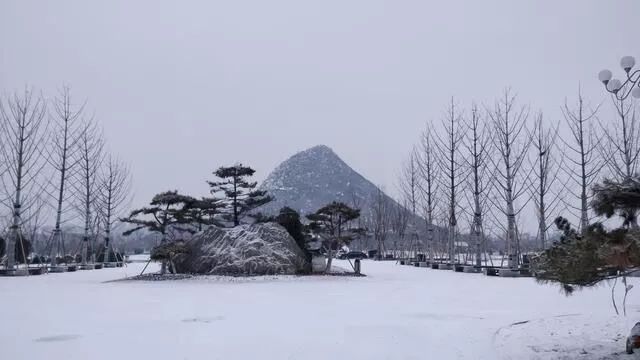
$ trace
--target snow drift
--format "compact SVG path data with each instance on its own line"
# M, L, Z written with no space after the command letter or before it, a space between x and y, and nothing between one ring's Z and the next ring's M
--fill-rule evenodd
M307 264L304 254L295 241L283 227L274 223L266 223L262 224L242 225L228 229L211 227L195 235L185 243L187 253L178 255L173 259L177 273L241 275L294 274L303 270Z

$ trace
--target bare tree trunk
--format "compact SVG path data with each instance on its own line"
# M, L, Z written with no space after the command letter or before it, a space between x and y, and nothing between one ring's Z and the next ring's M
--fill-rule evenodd
M373 203L372 216L372 226L377 247L379 260L384 258L384 242L387 236L389 230L390 214L390 200L379 187L378 189Z
M88 262L94 263L94 259L89 259L89 249L92 230L95 232L93 221L94 217L93 213L96 206L96 192L98 174L103 158L103 153L104 141L94 122L89 121L84 124L80 135L79 146L79 170L77 173L78 178L76 182L77 205L77 210L83 221L84 227L82 246L81 252L82 256L82 265L87 265Z
M332 264L333 255L333 251L330 245L327 252L327 262L325 270L325 273L330 273Z
M519 247L516 224L516 217L522 210L528 201L516 208L514 203L529 189L524 181L519 181L523 163L526 157L531 140L526 131L526 122L528 118L528 109L524 107L518 110L514 109L515 96L511 95L510 90L506 90L502 99L496 103L494 110L488 113L494 125L494 146L498 151L500 164L495 164L499 174L496 178L496 182L499 186L499 194L504 202L503 213L507 218L506 239L508 262L508 267L515 268L519 266Z
M103 262L107 263L112 249L111 238L111 232L114 224L119 218L120 214L122 214L130 199L130 184L131 180L128 168L119 160L110 157L106 162L106 165L100 180L100 190L99 194L100 202L100 211L104 228L104 255Z
M455 262L455 248L457 232L457 209L458 205L457 198L459 187L465 180L465 176L459 158L459 147L464 138L464 134L460 130L460 121L461 117L452 98L444 119L442 123L446 136L439 138L440 141L435 143L440 155L440 168L445 175L442 179L443 186L447 187L448 207L448 240L447 244L448 262L452 264Z
M598 174L602 167L602 160L596 156L596 147L601 140L594 131L591 122L597 116L598 108L587 111L580 91L579 90L577 106L573 110L568 104L567 99L562 109L565 121L571 131L571 137L570 141L562 139L568 151L565 152L565 157L571 166L563 166L573 186L567 186L565 190L578 200L581 205L577 206L567 203L567 206L575 211L579 220L580 230L583 231L589 226L589 202L591 197L588 191L591 186L597 178ZM579 188L579 194L572 190L574 186Z
M167 268L167 263L166 261L162 261L161 264L161 275L162 275L166 274ZM161 244L165 244L166 242L166 233L164 230L161 235Z
M619 315L619 313L615 299L615 290L617 283L618 279L617 276L614 280L614 281L611 292L611 296L612 304L616 313L616 315Z
M55 224L52 236L52 240L51 267L57 266L57 255L65 256L65 248L61 225L63 221L62 217L66 211L63 206L67 199L65 192L70 179L68 176L77 164L77 157L76 159L78 135L76 123L82 113L84 105L75 110L71 102L70 89L64 88L54 103L56 119L56 125L52 134L52 150L47 158L49 163L55 171L59 173L59 182L57 185L57 194L53 195L56 202L56 211Z
M487 128L482 125L480 115L476 106L473 104L470 120L467 125L470 136L470 140L467 145L470 157L466 162L471 172L471 184L470 188L473 193L472 202L473 214L473 218L471 226L471 234L474 240L475 256L475 266L482 267L482 247L484 242L483 233L483 206L486 187L487 158L488 145L491 140Z
M415 245L419 242L419 238L416 224L417 214L418 198L419 190L421 186L419 172L419 161L416 149L412 149L408 160L404 167L400 181L400 188L402 192L404 203L408 204L411 212L411 217L408 223L410 236L408 250L408 257L410 257Z
M435 159L436 151L433 142L432 134L429 126L422 134L420 144L421 155L418 159L421 178L421 192L424 205L424 214L426 225L427 240L426 238L427 252L430 260L434 260L434 252L435 248L434 244L435 238L434 213L436 209L438 183L439 179L436 172L437 160Z
M556 160L555 152L556 150L556 142L558 131L558 126L554 128L544 128L542 112L537 117L536 121L534 125L534 130L531 136L533 140L532 145L536 152L535 163L530 165L534 170L533 182L535 182L531 188L532 197L534 200L538 222L538 243L541 249L546 249L548 229L553 225L548 221L550 213L557 212L557 207L560 202L560 192L556 187L559 170L562 166Z
M15 94L0 102L0 142L4 143L2 149L2 160L6 165L8 170L4 174L2 178L2 185L6 194L11 195L7 199L12 201L9 205L12 212L12 219L6 243L7 269L15 269L15 244L22 241L22 224L28 220L23 218L23 214L33 207L42 188L37 182L45 164L41 160L44 145L43 136L47 129L46 114L46 104L42 96L34 96L33 91L27 90L22 96Z

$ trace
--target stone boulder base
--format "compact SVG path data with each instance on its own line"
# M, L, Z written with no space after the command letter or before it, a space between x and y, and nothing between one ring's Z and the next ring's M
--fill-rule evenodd
M191 239L185 242L186 253L175 255L174 260L176 272L186 274L252 275L285 274L295 274L304 270L308 265L304 254L295 241L283 227L274 223L260 223L262 224L243 225L233 228L225 228L211 227L194 235Z

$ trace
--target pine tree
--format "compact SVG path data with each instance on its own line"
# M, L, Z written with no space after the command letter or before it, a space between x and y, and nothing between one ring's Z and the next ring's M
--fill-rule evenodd
M361 228L356 228L351 226L352 221L360 217L360 209L354 209L343 203L334 201L316 211L315 213L307 215L307 219L311 221L309 228L313 234L318 235L322 240L322 245L327 253L328 260L325 272L330 272L333 255L333 251L344 245L347 245L363 232Z
M605 179L602 184L598 184L594 186L593 191L594 197L591 204L595 213L600 216L606 216L608 219L615 215L620 216L623 220L623 225L627 227L638 229L637 217L640 210L640 178L636 177L627 177L620 181L616 181L609 179Z
M221 226L220 220L219 222L217 218L219 214L221 205L219 199L208 197L203 197L199 199L194 199L189 203L184 216L186 220L194 226L197 231L202 231L203 226L212 225Z
M544 251L532 264L537 279L544 282L555 282L561 284L566 293L571 293L575 288L592 286L604 280L622 277L624 283L626 275L640 264L640 231L637 226L636 215L640 207L640 179L633 177L622 181L604 180L602 184L594 185L592 207L596 215L610 218L617 214L623 221L622 227L607 231L601 223L594 223L582 232L572 228L567 220L561 217L556 219L555 225L564 233L559 242L554 243L552 247Z
M225 216L227 220L233 223L233 226L238 226L242 218L246 216L253 210L273 200L264 190L255 190L258 182L250 182L249 179L256 171L251 168L239 164L229 167L221 167L213 174L221 180L217 181L207 181L211 189L210 191L213 196L220 193L224 193L224 208L226 212Z
M190 206L197 200L190 196L178 194L178 191L166 191L154 196L149 207L144 207L139 209L133 210L127 218L119 219L123 222L135 225L135 227L123 232L124 237L142 229L146 229L147 231L157 233L161 235L161 247L166 244L169 231L174 230L181 232L195 232L191 226L191 219L188 215ZM163 261L161 271L163 275L166 271L166 262Z

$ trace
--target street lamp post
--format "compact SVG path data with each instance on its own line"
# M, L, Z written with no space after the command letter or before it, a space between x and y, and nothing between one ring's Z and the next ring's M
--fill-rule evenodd
M618 79L612 79L612 72L606 69L599 72L598 77L600 81L604 84L606 90L614 95L619 100L627 99L630 94L635 98L640 99L640 69L632 71L635 65L635 59L631 56L624 56L620 61L620 65L625 72L626 80L622 81Z

